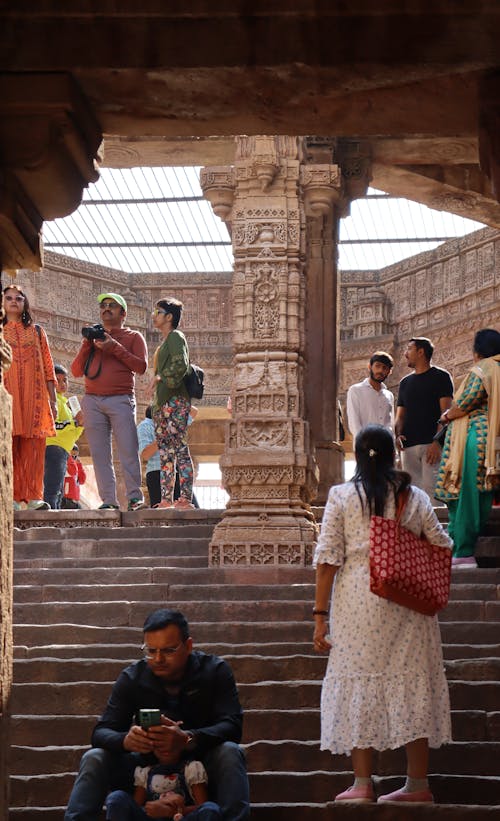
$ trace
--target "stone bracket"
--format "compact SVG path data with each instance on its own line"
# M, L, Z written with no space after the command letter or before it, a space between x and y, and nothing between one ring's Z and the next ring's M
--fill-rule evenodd
M102 140L101 129L91 107L74 78L66 73L5 73L0 75L0 155L3 166L13 173L38 212L44 220L65 216L75 210L81 202L83 189L98 179L97 161Z

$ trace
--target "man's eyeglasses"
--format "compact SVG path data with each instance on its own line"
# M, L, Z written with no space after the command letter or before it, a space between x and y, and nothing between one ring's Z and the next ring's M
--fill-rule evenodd
M121 307L115 302L101 302L100 304L100 308L101 310L106 309L113 309Z
M152 315L154 316L161 315L166 315L166 311L157 308L152 311Z
M158 655L161 657L166 657L174 655L180 648L185 642L181 642L180 644L175 647L159 648L152 648L142 645L141 649L145 658L148 659L154 659Z

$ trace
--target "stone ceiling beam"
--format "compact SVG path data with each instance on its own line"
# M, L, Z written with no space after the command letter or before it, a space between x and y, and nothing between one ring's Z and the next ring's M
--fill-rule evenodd
M235 138L231 136L221 137L136 138L109 135L104 141L103 159L102 166L112 168L127 168L145 166L150 167L167 166L174 167L185 166L230 165L234 164L235 156Z
M470 137L456 138L452 137L420 138L392 138L374 138L370 140L372 161L394 165L424 165L433 164L442 165L471 164L478 163L478 137Z
M235 138L231 136L223 137L184 137L170 138L126 137L111 135L105 137L102 167L127 168L131 167L229 165L234 164L235 146ZM459 137L395 138L388 137L370 139L372 161L395 165L422 164L473 164L478 162L478 137Z
M155 0L102 0L97 4L90 4L85 0L74 0L69 4L61 4L60 0L25 0L12 4L2 4L2 46L0 54L1 63L15 71L21 68L66 70L78 64L84 67L149 68L246 65L250 68L298 64L318 66L364 66L384 61L386 74L395 66L427 66L431 64L469 62L484 67L498 63L500 11L496 0L449 0L437 3L433 0L412 0L403 4L398 0L352 0L348 3L319 3L308 0L258 0L250 5L239 0L186 0L181 4Z
M91 100L105 135L158 138L231 136L239 134L328 134L333 132L338 136L366 138L378 137L409 138L419 137L475 138L478 130L478 85L482 75L478 72L454 74L443 68L442 73L419 80L404 82L404 77L381 76L367 88L364 80L352 82L352 73L347 76L333 70L300 65L273 70L239 67L215 69L167 70L158 71L104 70L86 71L76 68L73 72L87 97Z
M379 163L372 163L372 186L392 194L422 203L433 209L446 211L481 222L492 227L500 229L500 204L494 199L492 194L487 195L471 190L465 189L456 184L451 184L400 166L392 166Z

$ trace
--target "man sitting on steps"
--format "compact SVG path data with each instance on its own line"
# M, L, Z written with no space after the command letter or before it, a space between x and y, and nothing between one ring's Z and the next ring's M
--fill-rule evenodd
M83 755L78 773L64 817L65 821L99 821L107 793L111 789L133 790L133 775L136 765L145 766L155 760L153 752L185 751L186 756L200 758L206 769L213 800L220 805L224 821L246 821L249 816L249 788L243 752L238 745L242 731L242 712L233 674L227 662L216 656L193 650L193 643L185 617L178 611L159 609L150 614L144 624L143 659L128 666L122 671L114 685L105 710L92 733L92 748ZM161 725L152 727L146 732L135 722L140 708L159 708L162 714ZM175 812L166 811L164 817L171 817Z

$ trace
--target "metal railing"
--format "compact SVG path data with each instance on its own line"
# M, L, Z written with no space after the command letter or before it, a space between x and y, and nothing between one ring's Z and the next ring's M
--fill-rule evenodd
M229 499L229 496L220 483L219 479L201 479L194 482L194 493L201 509L221 509L225 508Z

